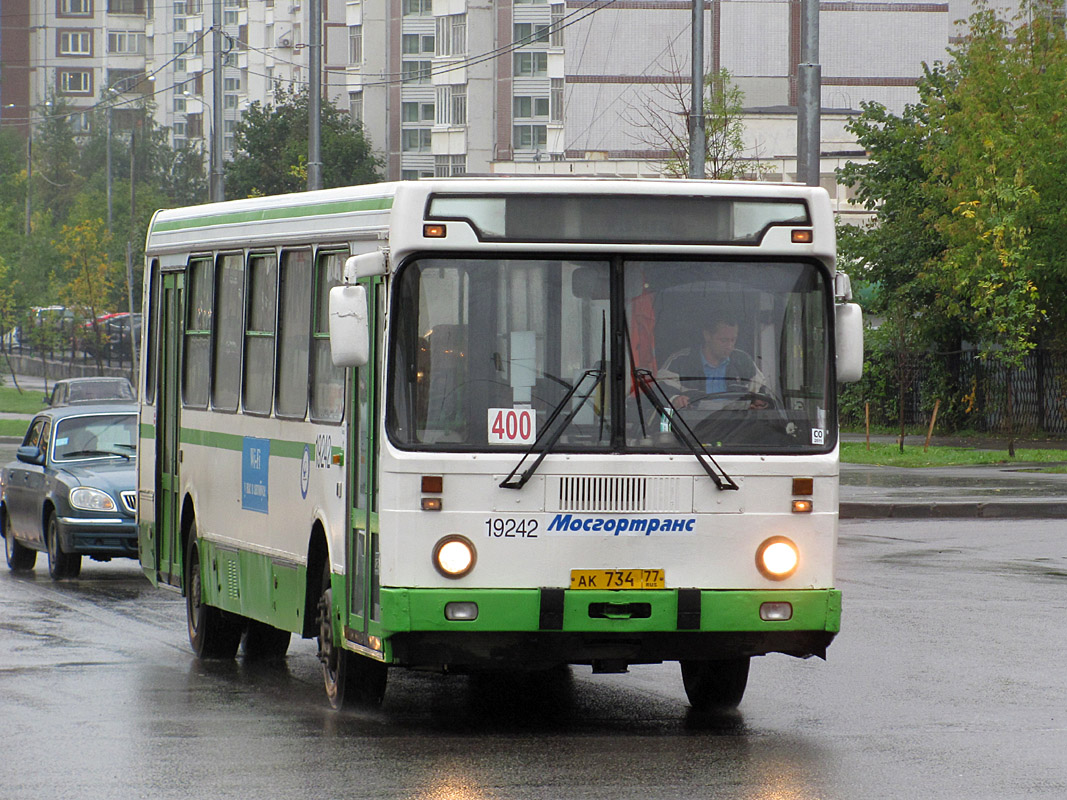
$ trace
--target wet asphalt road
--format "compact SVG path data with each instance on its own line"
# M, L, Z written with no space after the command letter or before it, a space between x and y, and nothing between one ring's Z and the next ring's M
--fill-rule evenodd
M30 578L0 572L0 798L182 798L407 798L422 800L503 800L530 798L751 798L757 800L852 800L860 798L1067 798L1067 542L1063 521L876 521L843 523L838 574L845 598L844 627L826 662L773 656L754 660L747 696L736 715L702 720L689 714L676 664L632 668L628 675L593 677L585 667L535 683L393 672L382 709L331 713L321 690L313 642L295 641L284 666L197 662L187 646L182 598L147 585L134 562L86 563L80 580L52 583L42 557Z

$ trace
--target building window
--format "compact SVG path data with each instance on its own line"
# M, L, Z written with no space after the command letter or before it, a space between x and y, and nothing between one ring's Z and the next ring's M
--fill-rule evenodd
M542 77L547 76L548 54L544 52L517 52L513 54L514 60L514 77Z
M241 79L234 77L228 77L224 79L224 90L227 92L236 92L241 90Z
M61 0L59 12L59 16L91 16L93 12L92 5L92 0Z
M427 16L432 15L432 0L403 0L402 7L402 14L405 16Z
M126 93L143 93L148 88L145 74L142 70L119 69L110 69L107 73L107 86L119 92Z
M239 11L224 11L223 16L223 25L234 26L239 25Z
M515 96L513 100L513 116L516 118L547 118L549 115L549 98L541 97Z
M401 130L401 139L402 151L407 152L429 152L431 149L431 129L427 128L411 128Z
M187 130L185 122L181 122L175 121L172 126L172 131L176 139L180 138L184 139Z
M435 156L435 177L443 177L460 176L466 174L466 156L463 154L455 154L453 155L439 155Z
M563 122L564 79L551 78L550 99L550 120L554 122Z
M550 38L549 32L550 26L541 24L531 23L514 23L514 44L525 45L535 43L548 43Z
M462 126L467 124L467 99L466 84L437 86L437 124L444 125Z
M466 14L456 14L437 18L436 54L440 56L459 55L465 54L467 49L466 38L466 29L467 23Z
M403 83L414 84L429 84L431 80L432 61L422 61L406 60L402 62L402 79Z
M88 31L58 31L58 51L59 55L81 56L87 56L92 55L92 34Z
M59 70L59 91L68 94L90 94L92 91L92 75L91 71L83 70Z
M434 172L423 170L414 170L408 169L406 170L401 170L401 180L418 180L422 178L430 178L434 177Z
M526 4L547 4L548 0L514 0L515 5Z
M349 41L350 47L349 60L351 64L355 65L362 64L363 60L362 35L362 25L356 25L349 28Z
M555 47L564 47L564 3L553 3L550 8L551 17L550 32L550 46Z
M404 34L402 37L402 51L404 55L434 55L434 36L423 34Z
M145 37L143 33L131 32L110 32L108 35L108 53L142 55L145 53Z
M224 109L236 109L238 105L238 95L234 94L224 94Z
M350 117L353 123L362 123L363 119L363 93L361 92L353 92L349 94L349 109Z
M146 0L108 0L108 13L117 14L128 14L145 15L146 7Z
M547 125L515 125L513 128L513 145L516 150L529 150L544 149L547 145Z
M402 105L402 121L406 123L434 122L434 103L403 102Z

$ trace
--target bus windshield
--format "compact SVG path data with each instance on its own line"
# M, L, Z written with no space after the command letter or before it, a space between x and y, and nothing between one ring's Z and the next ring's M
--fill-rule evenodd
M684 424L709 452L821 453L834 446L828 319L833 300L825 273L811 262L598 258L575 259L437 258L410 261L399 273L392 317L391 372L387 426L394 444L409 449L486 451L530 448L558 411L567 423L554 449L567 452L684 452L688 447L675 427ZM590 395L584 376L603 374Z

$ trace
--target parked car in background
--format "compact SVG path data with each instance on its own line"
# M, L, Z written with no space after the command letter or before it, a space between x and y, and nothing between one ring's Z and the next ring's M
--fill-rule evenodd
M136 401L136 395L128 379L121 377L83 377L58 380L54 384L51 393L45 396L44 401L53 407L84 403L119 402L128 403Z
M109 359L130 360L132 355L130 340L132 334L134 343L139 349L142 315L138 313L121 312L102 315L95 319L95 334L93 321L84 323L82 337L84 351L91 355Z
M4 538L7 563L12 571L32 570L39 550L47 553L50 576L55 580L79 575L83 556L104 562L114 557L137 558L136 493L137 406L128 402L124 404L70 406L44 410L33 418L14 461L0 469L0 534Z

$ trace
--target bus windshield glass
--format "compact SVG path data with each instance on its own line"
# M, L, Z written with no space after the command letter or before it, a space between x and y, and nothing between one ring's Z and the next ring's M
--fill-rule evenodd
M709 452L764 453L821 453L834 446L828 319L832 306L828 278L815 264L796 262L602 258L567 259L424 258L405 264L399 275L392 316L391 371L387 426L394 444L410 449L481 451L530 448L557 414L556 428L566 423L553 449L564 452L684 452L690 449L675 426L684 425Z

